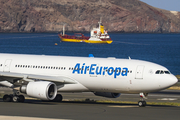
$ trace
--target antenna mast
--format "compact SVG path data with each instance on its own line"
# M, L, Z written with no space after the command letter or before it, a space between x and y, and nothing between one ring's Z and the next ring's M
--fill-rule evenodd
M98 22L99 24L99 30L102 22L102 17L100 17L100 21Z
M65 34L65 25L63 25L63 37Z

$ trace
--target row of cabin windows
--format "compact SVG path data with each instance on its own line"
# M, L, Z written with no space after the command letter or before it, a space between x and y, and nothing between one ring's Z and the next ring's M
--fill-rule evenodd
M121 71L117 70L116 72L127 72L125 71ZM75 70L74 68L69 68L69 70ZM128 73L132 73L132 71L128 71ZM76 70L81 70L81 68L77 69ZM87 68L87 71L89 71L89 68ZM107 72L108 71L107 68L105 71ZM109 70L110 71L108 72L112 72L112 70ZM82 70L84 70L83 68ZM114 71L115 73L115 70Z
M15 67L22 68L33 68L46 69L54 69L61 70L59 69L64 70L66 69L66 67L62 67L48 66L43 66L29 65L15 65ZM70 67L69 70L74 70L74 68L72 67ZM117 70L116 72L126 72L124 71L119 71ZM128 71L128 73L132 73L132 71ZM108 71L107 68L105 71L107 72ZM109 70L110 71L108 72L112 72L112 70ZM89 68L86 70L89 71ZM81 69L82 68L78 69L81 70ZM77 68L76 70L78 70ZM83 68L82 70L84 70ZM115 72L115 70L113 71ZM1 63L1 65L2 65L2 64Z
M46 69L54 69L61 70L59 69L64 70L67 69L65 67L61 67L49 66L43 66L29 65L15 65L15 67L22 68L33 68Z

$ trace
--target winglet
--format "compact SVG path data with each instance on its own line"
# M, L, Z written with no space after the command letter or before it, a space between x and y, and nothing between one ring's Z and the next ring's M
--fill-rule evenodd
M94 57L94 55L93 54L89 54L89 57Z

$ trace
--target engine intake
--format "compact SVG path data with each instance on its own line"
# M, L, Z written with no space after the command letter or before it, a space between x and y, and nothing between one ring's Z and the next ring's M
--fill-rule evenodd
M45 81L40 81L36 82L30 82L26 85L21 86L20 88L20 92L27 94L29 96L38 98L44 100L52 100L56 97L57 91L57 87L54 83Z
M93 93L97 96L100 96L110 98L116 98L120 96L121 94L120 93L116 93L104 92L95 92Z

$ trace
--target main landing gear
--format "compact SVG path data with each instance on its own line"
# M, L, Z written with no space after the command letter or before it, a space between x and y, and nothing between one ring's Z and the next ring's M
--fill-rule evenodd
M25 97L23 95L19 95L19 92L17 91L12 91L15 93L8 95L7 94L3 96L3 101L6 102L22 102L22 104L25 100ZM62 102L63 97L62 96L61 94L57 94L54 100L49 101L52 102Z
M3 96L3 101L6 102L24 102L25 101L25 97L23 95L19 95L19 92L15 90L13 90L13 94L7 95L7 94Z
M140 97L141 97L140 101L138 103L139 107L145 107L146 106L146 102L145 99L147 99L148 93L140 93Z
M63 97L62 96L61 94L57 94L55 98L52 100L41 100L44 102L62 102Z
M51 101L56 102L62 102L63 97L62 96L61 94L57 94L54 100Z

